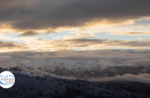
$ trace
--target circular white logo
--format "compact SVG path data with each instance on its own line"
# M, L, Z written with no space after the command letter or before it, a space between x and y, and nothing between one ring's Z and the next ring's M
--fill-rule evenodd
M13 86L15 82L15 76L9 71L3 71L0 75L0 86L3 88L9 88Z

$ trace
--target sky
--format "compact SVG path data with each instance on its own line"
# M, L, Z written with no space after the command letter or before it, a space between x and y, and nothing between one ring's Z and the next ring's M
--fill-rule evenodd
M85 52L84 51L93 53L93 52L102 50L105 52L106 50L111 51L117 50L124 51L132 50L137 51L146 51L150 49L150 1L148 0L62 0L12 0L0 0L0 52L3 56L6 53L29 53L33 52L38 54L39 53L62 53L62 51L72 54L79 51ZM76 55L77 58L80 55Z

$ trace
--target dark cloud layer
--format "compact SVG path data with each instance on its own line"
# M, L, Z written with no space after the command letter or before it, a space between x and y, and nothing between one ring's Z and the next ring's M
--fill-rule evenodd
M8 51L6 52L11 51L22 51L27 50L27 47L23 44L11 42L6 42L0 41L0 52L4 52Z
M122 22L129 19L135 19L148 16L150 15L150 5L149 7L150 1L148 0L62 0L64 1L58 0L25 0L27 1L21 0L1 0L0 3L0 23L6 23L10 24L13 28L18 29L28 30L39 29L55 28L59 27L72 26L79 26L83 25L88 22L95 21L100 21L104 19L107 20L114 22Z
M33 36L38 35L38 33L33 31L29 31L25 32L19 35L20 36L22 37L27 36Z
M11 48L18 47L18 48L22 47L21 44L14 43L10 42L6 42L0 41L0 46L1 50L3 48Z
M149 48L150 46L150 42L134 41L136 40L131 41L127 40L119 40L105 39L68 39L70 40L65 40L65 42L71 44L76 46L74 47L84 47L92 45L104 45L109 47L113 46L111 47L120 47L135 48Z

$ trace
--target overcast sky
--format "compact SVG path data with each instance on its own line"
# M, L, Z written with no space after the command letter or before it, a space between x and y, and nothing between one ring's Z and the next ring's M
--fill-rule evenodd
M112 52L112 55L116 49L119 49L120 51L127 50L127 53L117 54L123 56L124 60L132 57L124 55L131 55L128 53L134 53L134 51L140 50L144 51L139 56L139 52L137 57L142 56L149 59L150 55L144 52L149 53L150 45L150 0L62 0L4 0L0 0L0 48L1 58L8 58L8 56L15 58L16 51L20 56L26 53L29 55L23 58L28 58L34 51L34 55L38 56L41 52L45 57L49 54L56 56L55 52L56 53L64 53L61 51L65 51L65 57L74 56L72 57L77 58L85 55L81 55L78 51L89 53L98 53L94 51L102 51L106 58L111 56L106 52ZM88 58L99 58L95 55L88 55ZM62 54L56 57L60 57L64 56ZM116 53L113 57L115 60ZM7 56L3 55L7 53ZM13 56L9 54L13 54Z

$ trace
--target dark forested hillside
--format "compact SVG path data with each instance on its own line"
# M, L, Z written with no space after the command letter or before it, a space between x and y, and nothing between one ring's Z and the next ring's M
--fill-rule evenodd
M102 83L91 82L80 80L72 80L60 79L48 76L43 76L43 77L32 75L34 74L28 74L15 71L13 72L16 78L16 81L13 87L9 89L5 89L1 88L0 89L1 98L150 98L150 93L149 95L150 89L150 84L147 84L135 82L116 81L108 82L100 82Z

